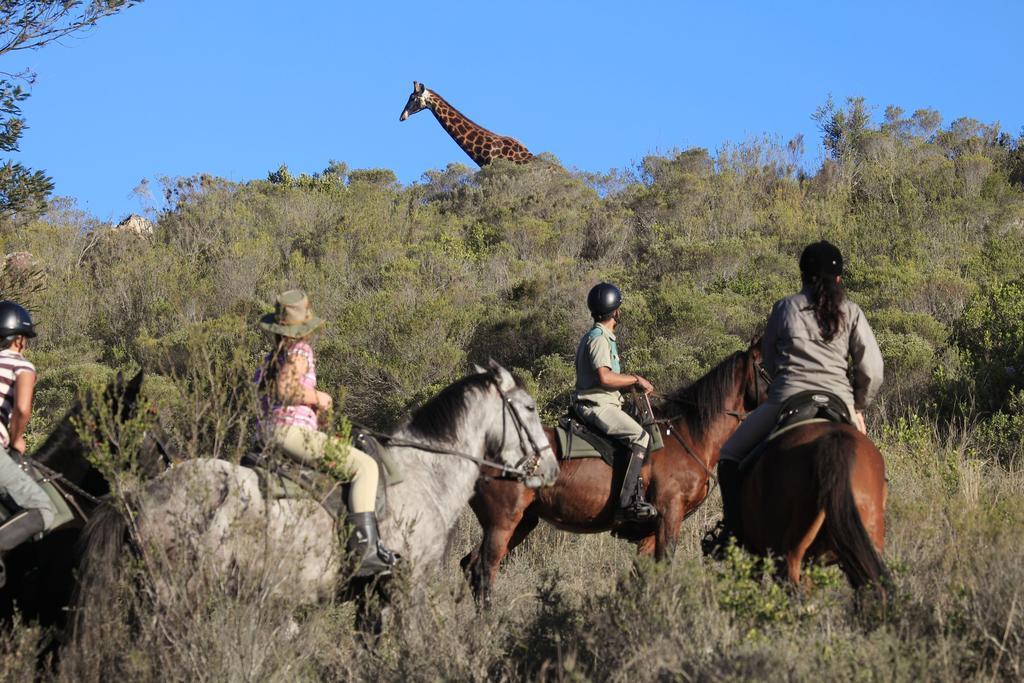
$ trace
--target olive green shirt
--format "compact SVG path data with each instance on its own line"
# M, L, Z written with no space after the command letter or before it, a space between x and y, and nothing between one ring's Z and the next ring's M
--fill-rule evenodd
M621 373L621 367L615 334L597 323L583 336L578 344L575 361L576 375L576 397L578 401L595 405L622 405L622 396L620 391L602 387L598 375L598 368L606 367L617 373Z

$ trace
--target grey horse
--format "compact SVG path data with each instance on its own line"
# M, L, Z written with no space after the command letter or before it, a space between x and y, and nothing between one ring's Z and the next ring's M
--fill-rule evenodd
M159 598L174 601L185 599L212 577L223 586L223 576L256 577L261 591L305 603L332 598L344 582L345 562L331 517L314 500L269 499L262 493L255 471L222 460L195 459L173 466L131 498L127 516L112 507L94 518L87 529L81 607L87 608L96 571L115 566L127 532ZM439 566L457 518L466 506L484 466L487 472L512 476L533 487L553 484L560 469L543 431L535 401L507 370L494 362L447 387L404 422L392 436L390 448L404 470L404 480L388 489L389 510L379 524L384 544L398 552L413 578Z

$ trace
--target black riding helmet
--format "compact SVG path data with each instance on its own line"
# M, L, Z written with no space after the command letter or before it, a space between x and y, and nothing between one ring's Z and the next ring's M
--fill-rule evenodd
M622 302L622 294L618 287L610 283L602 282L592 288L589 293L587 299L587 305L593 316L596 320L605 319L616 310L619 308Z
M0 338L6 339L18 336L35 337L36 334L31 316L25 308L13 301L0 301Z
M823 240L809 245L803 250L799 262L800 271L809 276L830 276L834 277L843 275L843 256L837 247L827 241Z

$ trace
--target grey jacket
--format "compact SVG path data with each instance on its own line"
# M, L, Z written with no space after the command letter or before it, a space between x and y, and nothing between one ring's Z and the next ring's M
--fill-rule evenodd
M802 391L821 390L832 392L859 410L866 408L876 396L883 380L883 360L875 337L860 307L847 299L843 302L844 321L839 331L830 342L824 341L812 309L808 290L777 301L773 308L762 342L763 366L774 378L769 391L769 398L780 402Z

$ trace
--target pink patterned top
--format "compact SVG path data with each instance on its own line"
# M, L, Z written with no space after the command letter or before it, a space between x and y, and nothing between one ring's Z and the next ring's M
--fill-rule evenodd
M293 405L271 404L270 398L265 392L261 398L262 418L259 426L266 428L290 426L314 430L319 429L316 411L308 405ZM298 380L303 387L315 389L317 383L314 352L306 341L298 340L285 347L277 360L279 372L287 357L298 356L304 358L307 363L307 372ZM272 358L272 354L267 354L261 366L256 373L254 381L259 384Z

